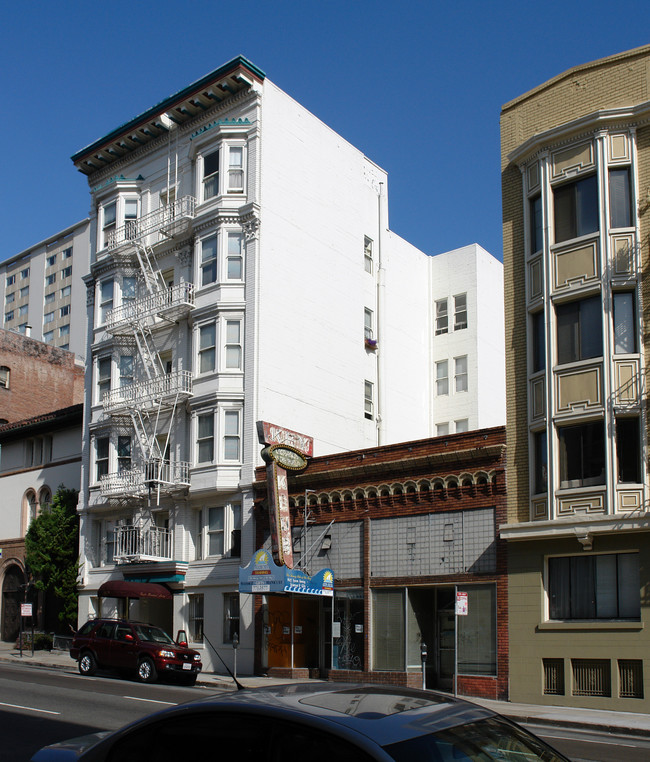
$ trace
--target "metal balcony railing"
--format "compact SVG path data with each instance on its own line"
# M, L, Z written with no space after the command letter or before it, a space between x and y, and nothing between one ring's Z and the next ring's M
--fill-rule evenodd
M191 463L182 461L171 461L158 458L154 458L141 465L102 476L100 482L100 490L103 497L133 497L146 495L149 489L156 489L160 487L168 489L187 487L190 483L190 473Z
M169 204L160 207L156 210L137 219L127 220L125 224L107 233L105 244L105 250L110 251L126 244L145 243L145 239L152 234L161 234L166 237L170 237L188 227L191 220L195 215L196 199L191 196L185 196ZM158 241L149 241L150 245Z
M145 477L148 485L157 486L157 485L178 487L189 486L190 482L190 471L191 465L189 462L177 461L172 461L160 459L152 459L145 464Z
M176 320L187 314L194 306L194 285L190 283L179 283L168 288L125 303L108 311L105 322L105 327L107 331L115 333L131 332L134 326L150 323L152 318L161 317Z
M132 526L125 526L114 529L114 536L115 541L114 560L119 561L172 560L172 531L161 527L151 526L147 528Z
M174 371L174 372L143 381L124 385L105 393L102 398L103 409L108 413L116 413L131 409L142 409L153 404L173 404L177 398L186 399L193 395L193 381L191 371Z

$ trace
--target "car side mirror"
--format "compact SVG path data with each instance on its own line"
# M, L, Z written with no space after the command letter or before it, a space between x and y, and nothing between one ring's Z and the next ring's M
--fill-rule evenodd
M176 644L181 647L188 647L188 641L187 634L185 630L179 630L177 634L176 640Z
M134 641L134 638L132 634L128 633L127 632L124 636L125 641L132 642Z

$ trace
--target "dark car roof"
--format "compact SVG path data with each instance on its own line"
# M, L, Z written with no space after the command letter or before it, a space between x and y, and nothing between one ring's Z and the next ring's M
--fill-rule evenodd
M203 710L218 712L236 711L306 722L311 725L348 735L350 731L363 735L381 746L469 722L494 716L494 712L444 694L393 686L334 683L300 683L244 690L199 699L158 713L158 718Z

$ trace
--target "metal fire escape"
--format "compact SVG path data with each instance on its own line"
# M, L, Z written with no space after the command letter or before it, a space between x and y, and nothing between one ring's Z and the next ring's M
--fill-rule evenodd
M106 317L105 328L116 340L134 349L133 377L130 381L105 393L102 400L104 410L124 430L132 427L136 444L129 467L102 476L100 489L104 497L114 499L136 499L150 511L142 526L119 527L116 531L115 559L125 561L158 560L171 557L171 536L169 530L156 527L150 513L151 504L159 504L161 495L168 495L189 485L190 463L170 458L170 435L177 410L192 394L192 373L165 367L156 345L156 336L160 329L186 317L194 306L194 286L184 281L170 286L166 283L157 264L156 249L160 244L188 231L195 212L195 198L185 196L113 231L107 245L108 252L119 253L121 257L131 256L133 264L137 264L139 285L135 297L110 310Z

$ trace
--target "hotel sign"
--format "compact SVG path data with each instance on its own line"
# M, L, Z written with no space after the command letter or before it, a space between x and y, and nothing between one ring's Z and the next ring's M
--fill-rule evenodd
M332 597L334 589L334 575L331 569L323 569L310 577L303 571L276 565L268 551L263 549L257 551L247 567L239 569L239 592L254 594L281 593L294 593L306 595Z
M293 568L293 548L290 518L287 471L303 471L307 466L307 458L313 453L313 438L260 420L257 424L259 441L266 445L261 454L267 465L267 482L273 559L277 565Z

